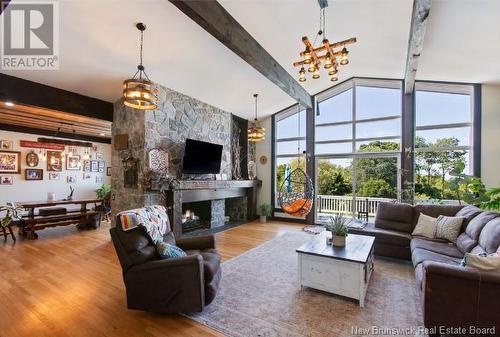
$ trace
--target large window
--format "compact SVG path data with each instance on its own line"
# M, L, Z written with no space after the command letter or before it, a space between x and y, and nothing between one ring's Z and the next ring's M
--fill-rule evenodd
M472 174L473 116L473 87L466 85L446 85L431 83L417 83L415 89L415 117L416 121L415 144L415 193L417 199L455 199L457 193L453 191L453 181L452 172Z
M342 84L318 96L319 110L315 118L315 159L317 197L316 217L317 221L323 221L332 214L338 212L354 217L368 209L369 216L373 216L377 202L388 199L396 199L399 193L398 184L401 136L401 114L402 108L401 81L385 81L356 79Z
M317 221L323 221L332 214L339 213L355 217L374 217L379 202L407 197L407 188L413 192L412 175L416 199L455 199L454 185L456 174L478 175L480 138L474 131L480 116L476 105L478 92L475 85L416 82L413 97L414 106L403 107L403 81L354 78L339 84L315 96L318 104L314 114L308 115L307 122L314 126L313 152L311 156L316 195L315 212ZM274 186L275 192L279 190L288 171L300 165L305 170L305 158L297 159L297 154L306 150L306 113L296 106L275 115L274 132L274 163L275 167ZM414 162L414 174L406 169ZM411 146L412 138L415 143L415 152ZM415 120L405 119L413 115ZM406 190L401 191L402 184ZM404 131L403 124L408 127Z
M306 149L306 114L305 110L298 111L298 106L294 106L277 115L275 119L275 175L274 179L275 185L275 194L277 197L277 191L279 191L285 179L288 172L300 166L305 171L305 158L303 153Z

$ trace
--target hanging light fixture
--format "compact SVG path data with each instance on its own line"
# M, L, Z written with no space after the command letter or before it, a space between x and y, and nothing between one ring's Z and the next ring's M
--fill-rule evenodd
M327 1L320 1L320 28L312 44L307 36L301 37L306 49L299 54L302 59L303 60L293 63L293 67L301 67L301 71L299 71L299 82L306 82L305 72L302 72L304 65L308 65L307 71L312 74L312 79L320 79L320 74L319 69L321 65L327 71L331 81L337 81L338 77L337 68L338 64L342 65L346 65L349 63L348 56L348 52L346 45L357 42L356 38L352 38L334 43L330 43L328 39L326 38L325 9L328 5ZM316 41L321 41L321 44L315 47ZM339 58L340 62L337 62L337 58ZM332 72L332 68L334 68L335 72ZM322 35L323 39L319 39ZM342 46L343 48L339 50Z
M155 86L150 80L145 71L145 67L143 65L143 37L146 26L142 23L137 23L136 27L140 32L140 63L137 68L138 69L132 78L128 79L123 82L123 97L125 105L140 110L152 110L157 108L157 99Z
M261 127L258 123L257 115L258 111L258 94L254 94L253 96L255 99L255 118L252 126L248 128L248 141L251 142L259 142L265 140L265 128Z

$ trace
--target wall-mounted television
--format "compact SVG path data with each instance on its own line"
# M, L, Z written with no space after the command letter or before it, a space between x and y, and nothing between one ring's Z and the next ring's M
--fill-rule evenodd
M190 139L186 140L182 171L185 174L217 174L220 172L221 160L223 146L216 144Z

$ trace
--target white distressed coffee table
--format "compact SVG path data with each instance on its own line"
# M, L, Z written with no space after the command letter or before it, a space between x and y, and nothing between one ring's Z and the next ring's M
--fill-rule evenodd
M364 301L366 292L374 265L373 256L374 237L362 235L349 234L346 239L346 247L338 247L327 245L326 240L327 236L331 236L331 233L326 231L316 236L296 250L298 254L299 264L299 272L301 285L335 294L357 299L359 300L359 305L364 308Z

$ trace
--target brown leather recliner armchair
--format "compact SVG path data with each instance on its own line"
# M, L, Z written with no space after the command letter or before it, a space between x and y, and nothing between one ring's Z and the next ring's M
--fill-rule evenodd
M176 245L187 252L189 256L177 258L160 259L157 252L156 247L143 227L139 227L123 232L119 217L117 216L116 227L110 229L111 237L122 267L127 299L127 308L162 313L199 312L215 298L221 276L220 256L215 248L214 237L210 236L176 239L170 230L164 237L164 241Z

